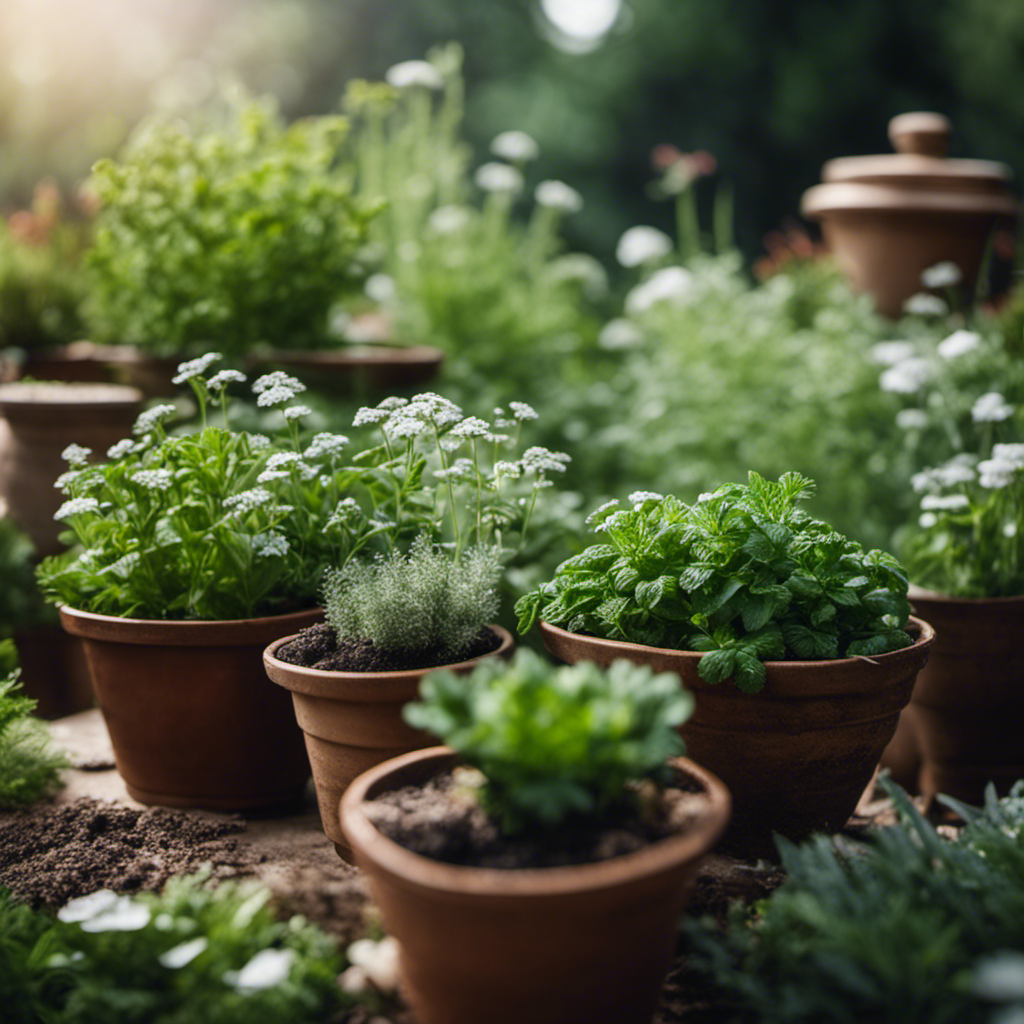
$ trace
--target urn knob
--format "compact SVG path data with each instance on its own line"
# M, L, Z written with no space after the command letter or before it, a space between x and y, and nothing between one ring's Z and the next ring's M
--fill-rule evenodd
M944 158L947 154L951 131L951 121L941 114L929 112L910 112L896 116L889 121L888 136L893 146L898 153Z

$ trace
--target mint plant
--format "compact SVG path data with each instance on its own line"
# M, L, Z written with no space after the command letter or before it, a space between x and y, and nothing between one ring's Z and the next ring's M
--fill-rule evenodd
M912 641L904 630L909 614L907 575L894 557L880 550L867 551L797 506L814 492L813 482L793 472L772 483L751 471L748 485L726 484L689 506L675 497L640 491L630 496L631 508L618 508L618 501L606 503L591 516L595 531L607 538L559 565L554 578L516 603L520 632L526 632L538 617L568 630L658 647L706 652L699 665L699 675L711 684L732 678L742 690L755 694L765 685L765 660L818 660L877 655L909 645Z
M993 1016L991 963L1001 951L1021 950L1024 939L1024 834L1021 811L1024 788L1021 784L1005 802L992 799L955 842L942 838L901 790L888 786L901 818L897 826L875 830L862 842L835 843L832 837L817 837L799 847L777 839L787 879L781 888L751 909L736 908L725 933L709 921L686 923L689 968L716 985L716 997L733 1009L732 1020L762 1024L852 1024L868 1020L884 1024L985 1024L1014 1018Z
M478 798L507 835L534 824L552 827L571 815L593 816L629 797L626 785L645 779L665 782L666 758L683 753L683 743L675 728L691 715L694 701L673 673L653 674L649 669L618 660L606 672L590 662L556 669L529 649L520 649L510 664L493 659L481 662L467 678L442 669L423 678L420 703L407 704L403 714L410 724L435 734L484 776Z
M347 134L347 122L341 117L314 117L286 126L270 100L231 95L196 126L165 116L150 120L137 130L119 159L99 161L88 184L100 201L94 245L87 258L90 281L86 311L95 338L135 344L160 354L203 352L212 339L235 359L261 342L278 348L322 347L329 343L328 316L331 306L360 280L354 261L372 211L357 206L343 155Z

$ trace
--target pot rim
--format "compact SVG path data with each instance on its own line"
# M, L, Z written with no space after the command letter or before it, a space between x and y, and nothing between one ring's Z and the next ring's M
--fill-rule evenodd
M292 364L313 369L318 368L375 366L380 363L387 365L404 365L408 363L436 364L442 362L444 355L442 350L432 346L418 345L406 346L382 344L352 344L340 349L319 350L315 349L272 349L252 354L247 358L252 365L263 365L269 363Z
M998 606L1005 606L1024 602L1024 594L989 597L972 597L951 595L921 587L912 583L908 596L911 603L920 600L950 606L961 604L976 607L987 605Z
M916 190L872 183L839 181L820 184L809 188L801 198L801 211L804 215L817 218L844 215L857 216L871 213L943 215L963 217L997 217L1016 218L1019 208L1015 199L1010 195L964 192Z
M388 684L396 685L403 690L416 683L428 672L446 670L458 673L468 671L483 659L507 654L514 645L514 639L508 630L496 624L486 624L488 628L498 636L501 642L497 648L482 655L459 662L408 670L363 672L316 669L284 662L276 657L276 651L283 645L296 639L297 633L270 642L263 653L264 666L270 679L290 691L318 697L331 697L344 687L345 699L376 701L383 700L388 691L381 689Z
M249 646L266 644L268 637L278 637L283 629L300 628L322 618L323 609L315 607L272 616L224 620L172 620L140 619L100 614L61 604L58 609L63 628L69 633L87 639L129 644L160 646Z
M919 634L911 646L878 655L819 660L768 661L764 663L769 671L774 667L800 670L828 667L832 668L863 663L883 663L899 659L928 646L933 642L936 632L930 624L914 615L909 615L907 627L915 627ZM599 648L649 652L694 664L708 652L689 651L656 647L625 641L613 640L571 632L539 618L537 624L542 634L547 632L557 637L577 638Z
M445 746L435 746L393 758L364 772L352 782L339 803L339 815L343 831L357 855L369 856L380 868L408 885L435 892L465 897L484 896L494 899L534 899L608 889L628 881L657 876L708 853L725 828L731 812L731 796L723 783L709 771L684 756L670 759L672 763L702 784L709 801L707 812L685 833L670 836L635 851L598 862L558 867L501 869L447 864L410 851L382 834L367 818L361 806L372 788L387 789L383 784L391 773L420 761L436 760L439 768L458 762L459 754Z
M39 411L51 418L55 409L64 414L73 414L77 412L91 412L97 409L131 409L142 404L143 394L139 389L131 386L97 381L12 381L0 384L0 409L24 413ZM52 399L40 396L43 391L54 393ZM40 397L31 397L34 390Z

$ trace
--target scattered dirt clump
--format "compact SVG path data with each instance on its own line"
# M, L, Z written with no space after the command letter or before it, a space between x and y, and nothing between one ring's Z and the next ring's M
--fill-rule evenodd
M386 672L433 668L478 657L494 651L500 646L501 640L491 629L483 627L470 647L454 659L436 651L421 652L411 656L379 649L369 640L338 640L334 630L325 622L303 629L296 639L276 651L276 658L289 664L329 671L362 672Z

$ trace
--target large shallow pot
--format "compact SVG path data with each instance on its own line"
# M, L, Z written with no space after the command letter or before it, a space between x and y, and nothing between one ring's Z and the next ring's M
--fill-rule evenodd
M971 298L988 240L996 227L1014 227L1018 206L1008 187L1009 170L1004 165L986 161L945 159L951 124L941 115L923 112L900 115L890 122L889 135L898 153L875 156L841 158L827 162L822 171L823 183L808 190L802 200L802 213L820 221L826 242L855 290L869 292L881 312L890 317L900 317L906 299L926 289L921 280L922 271L943 261L955 264L962 275L961 294Z
M929 662L918 677L910 709L922 757L922 788L926 794L943 793L973 804L981 804L987 782L992 781L1003 796L1015 781L1024 776L1024 596L986 599L953 598L914 588L910 595L914 609L934 626L937 634Z
M64 606L59 610L63 627L82 639L96 698L109 731L118 768L131 797L146 804L226 810L237 810L284 805L300 799L310 774L302 739L285 694L268 682L261 666L261 652L271 639L316 623L323 614L317 609L264 618L222 621L170 621L127 619L85 612Z
M499 647L484 656L450 665L418 670L387 672L355 672L327 671L290 664L276 657L276 650L297 638L289 635L270 644L262 656L266 673L273 682L291 692L295 717L304 734L324 830L342 856L347 858L350 852L337 817L339 800L354 778L371 767L405 752L434 745L437 739L406 724L401 714L406 703L418 699L421 677L442 667L460 674L470 672L483 657L510 656L514 643L510 633L497 624L489 628L502 640Z
M678 922L700 861L724 829L729 813L729 793L717 778L685 758L673 763L708 795L707 813L688 831L618 858L579 866L523 870L482 869L445 864L415 854L382 835L364 814L364 801L389 790L422 783L458 762L450 748L436 747L388 761L358 777L341 800L341 821L359 866L367 873L374 901L381 910L386 930L398 940L403 991L421 1024L649 1024L675 949Z
M66 528L52 518L64 499L53 483L68 467L61 454L73 442L91 449L95 460L104 458L107 448L130 434L131 427L141 410L142 394L138 389L108 384L16 382L0 385L0 414L6 419L7 429L0 438L0 497L5 500L12 518L31 538L39 556L54 554L63 549L57 537Z
M899 713L909 703L916 676L926 661L935 634L930 624L912 618L908 631L917 638L911 647L875 657L816 661L768 662L766 687L756 695L743 693L730 680L711 686L697 674L701 653L657 648L571 633L542 621L539 626L547 649L557 658L572 663L588 660L604 666L621 657L661 672L675 672L695 697L695 712L680 729L689 755L720 777L733 796L734 815L726 844L737 852L752 855L771 854L773 831L797 841L814 832L834 833L844 827L872 776L883 750L895 732Z

